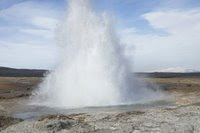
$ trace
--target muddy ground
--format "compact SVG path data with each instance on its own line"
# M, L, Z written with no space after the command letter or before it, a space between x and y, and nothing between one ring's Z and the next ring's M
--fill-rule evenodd
M150 86L154 84L158 85L160 90L164 91L169 97L165 100L171 104L167 105L160 106L162 103L152 108L148 108L135 110L134 108L124 111L119 110L109 111L86 112L82 112L69 114L62 113L52 114L51 113L35 117L34 119L30 119L16 118L13 114L16 112L21 110L23 102L27 100L31 94L34 88L37 88L38 83L42 81L42 78L38 77L0 77L0 131L4 133L41 133L51 132L49 133L58 132L97 132L99 133L122 132L126 133L131 132L136 133L151 132L156 133L160 132L169 133L177 132L184 133L196 133L200 132L200 76L190 76L154 77L140 77L140 79L146 81Z

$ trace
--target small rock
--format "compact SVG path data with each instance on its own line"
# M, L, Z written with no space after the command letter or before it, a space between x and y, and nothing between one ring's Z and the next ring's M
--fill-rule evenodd
M3 129L7 128L9 126L20 122L24 120L16 118L15 118L8 116L5 115L1 115L0 118L0 131Z
M53 121L55 122L49 123L47 124L46 127L48 130L55 131L59 131L65 129L70 129L75 123L71 121L55 121L57 122Z

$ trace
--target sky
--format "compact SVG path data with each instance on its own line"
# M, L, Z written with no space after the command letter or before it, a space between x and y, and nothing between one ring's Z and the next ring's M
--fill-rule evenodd
M97 13L107 12L108 13L115 18L114 25L116 29L118 36L124 47L126 56L132 63L133 70L139 72L162 71L200 71L200 0L92 0L92 4ZM19 68L44 69L51 69L55 68L59 61L59 49L56 44L55 33L55 29L66 13L67 6L67 1L63 0L0 0L0 66Z

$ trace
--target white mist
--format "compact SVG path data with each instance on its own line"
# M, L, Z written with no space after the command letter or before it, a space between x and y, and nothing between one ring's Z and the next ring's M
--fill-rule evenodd
M56 107L64 107L69 108L74 107L95 106L116 105L121 104L134 103L139 100L148 99L147 97L151 97L155 94L136 81L136 80L131 73L129 66L123 55L119 41L116 37L115 32L112 28L112 24L106 14L98 15L91 8L88 0L69 0L67 13L66 17L59 28L57 36L59 44L62 48L62 61L58 67L46 77L46 78L40 85L33 98L33 103L35 104Z

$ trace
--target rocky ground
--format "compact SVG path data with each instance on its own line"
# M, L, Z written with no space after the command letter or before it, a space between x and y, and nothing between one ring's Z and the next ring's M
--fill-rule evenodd
M62 113L55 114L55 113L39 116L33 119L28 119L14 118L13 113L20 110L22 108L19 105L23 104L23 101L27 99L30 94L32 90L41 80L41 78L6 78L1 77L0 80L0 131L3 133L53 133L58 132L63 133L80 132L84 132L111 133L109 132L124 133L143 133L147 132L158 133L196 133L200 132L200 77L179 77L157 78L159 77L140 78L150 84L155 84L159 85L164 92L169 95L168 99L164 99L171 104L167 105L160 106L160 104L151 108L137 109L139 110L131 109L123 111L122 110L106 111L89 112L68 114Z

